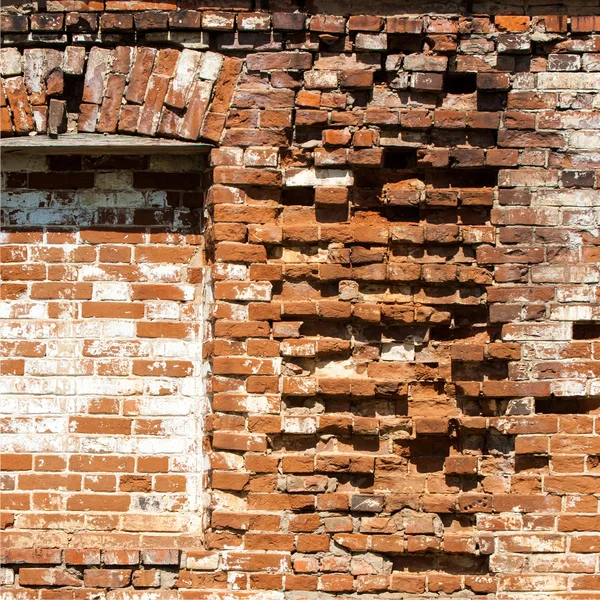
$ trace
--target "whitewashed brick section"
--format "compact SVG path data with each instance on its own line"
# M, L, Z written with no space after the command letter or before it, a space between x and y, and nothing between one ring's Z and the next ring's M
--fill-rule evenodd
M202 283L190 274L203 270L200 237L194 229L175 228L165 233L161 223L181 212L189 221L194 214L187 209L170 206L166 198L190 192L189 177L199 182L203 162L197 157L135 157L136 168L97 167L96 159L80 158L82 168L70 177L85 177L83 189L47 191L26 186L3 192L3 208L12 210L13 221L0 234L3 253L3 286L17 286L20 292L0 302L0 356L4 370L0 382L0 413L12 416L12 426L1 435L0 448L4 453L27 453L49 465L65 460L59 476L79 483L57 487L55 505L43 509L67 531L69 521L97 508L94 494L108 494L106 513L120 515L111 527L125 531L164 531L197 533L202 517L202 479L205 468L201 445L203 416L207 409L204 390ZM20 174L31 185L39 175L61 178L61 158L6 156L2 172ZM154 211L162 213L155 224L136 224L140 214L152 215ZM15 516L24 532L33 521L25 513ZM21 221L39 226L25 235L18 226ZM178 515L167 514L177 503ZM167 188L161 189L161 178L166 178Z

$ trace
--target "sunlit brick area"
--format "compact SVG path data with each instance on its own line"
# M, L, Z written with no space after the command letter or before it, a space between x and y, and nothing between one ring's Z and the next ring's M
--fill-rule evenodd
M600 356L599 295L600 8L589 3L381 2L322 0L221 0L193 1L49 0L44 4L8 4L1 9L2 246L0 328L2 491L1 600L288 600L365 599L600 600Z

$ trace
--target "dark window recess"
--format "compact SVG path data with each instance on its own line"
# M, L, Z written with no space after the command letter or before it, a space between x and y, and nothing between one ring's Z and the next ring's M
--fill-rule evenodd
M450 73L446 75L444 87L445 91L450 94L472 94L477 90L476 77L476 73Z
M573 324L573 339L600 339L600 323L594 322L579 322Z
M80 171L82 167L82 157L78 155L51 155L49 158L49 163L51 171Z

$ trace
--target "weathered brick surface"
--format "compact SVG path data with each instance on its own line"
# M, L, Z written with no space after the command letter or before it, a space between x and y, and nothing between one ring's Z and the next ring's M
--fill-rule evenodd
M13 521L2 548L37 546L35 531L48 529L46 543L63 548L63 531L73 536L68 548L89 549L89 536L94 536L96 548L140 547L143 535L188 534L192 540L199 530L202 467L195 462L199 441L195 407L205 402L200 384L202 334L200 320L202 289L200 237L196 229L198 214L187 198L200 193L201 160L178 157L122 157L40 156L27 158L16 155L3 159L3 217L1 281L3 304L0 339L3 412L23 415L4 418L2 470L7 473L1 505ZM73 586L71 572L44 573L36 568L20 575L21 585ZM123 587L131 579L122 572L85 572L82 583L92 587ZM71 564L98 564L99 553L91 563L65 558ZM13 534L30 530L20 542Z
M458 16L454 5L444 14L372 7L348 16L317 2L306 14L290 1L275 2L270 12L244 0L196 2L49 1L41 12L3 14L4 46L0 59L3 136L45 133L48 102L67 100L68 132L129 134L210 142L214 147L206 161L177 157L8 157L3 164L0 366L2 377L2 581L7 599L105 597L110 600L364 597L593 600L599 598L599 437L598 282L599 18L591 8L500 12L476 5L473 16Z

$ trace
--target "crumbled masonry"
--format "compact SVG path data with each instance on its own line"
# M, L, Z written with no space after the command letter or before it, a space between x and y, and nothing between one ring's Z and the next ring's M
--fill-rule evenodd
M0 600L600 600L600 8L593 4L305 0L8 0L0 10L0 134L12 144L97 137L98 151L79 154L25 151L3 153L0 246ZM139 150L117 154L108 148L111 136L129 137ZM185 155L145 152L157 141L171 140Z

